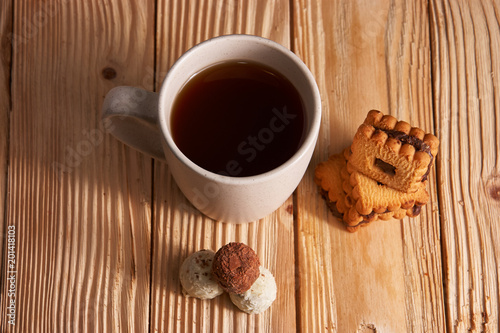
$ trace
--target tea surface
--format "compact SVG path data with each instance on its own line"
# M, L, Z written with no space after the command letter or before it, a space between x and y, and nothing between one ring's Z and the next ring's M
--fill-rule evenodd
M177 146L189 159L202 168L218 174L241 177L256 175L272 170L287 161L298 149L303 140L305 121L305 113L301 98L295 87L282 75L262 65L251 62L236 61L218 64L203 70L191 78L181 90L174 102L171 118L171 129L173 138Z

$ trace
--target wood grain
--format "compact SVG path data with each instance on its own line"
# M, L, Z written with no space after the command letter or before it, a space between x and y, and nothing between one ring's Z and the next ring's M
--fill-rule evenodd
M430 11L431 19L432 58L434 85L434 97L437 131L441 138L442 146L439 159L438 176L443 245L443 267L446 288L447 326L449 332L496 332L500 329L499 314L500 303L499 299L500 217L500 97L500 31L499 27L500 5L499 1L431 1Z
M152 264L151 307L151 331L158 332L200 331L207 332L243 332L247 331L296 332L294 262L293 199L289 198L276 212L261 220L248 224L235 225L214 221L203 216L187 202L171 177L167 165L155 161L154 180L153 257ZM167 70L180 55L195 44L215 36L233 33L255 34L269 38L289 47L290 29L289 2L281 1L229 1L225 2L211 1L186 1L160 2L157 11L157 90ZM206 248L216 251L223 245L232 241L239 241L247 244L257 252L263 265L270 269L275 277L278 287L277 299L269 310L259 315L250 316L238 310L231 302L227 294L207 301L183 297L177 271L183 260L192 252Z
M12 1L8 0L0 0L0 259L2 257L0 271L0 286L1 288L0 295L9 295L8 288L3 290L3 286L9 285L4 282L8 278L7 274L8 268L8 261L5 254L8 254L8 246L7 236L8 230L6 216L7 181L8 163L9 127L9 117L11 105L10 94L11 64L11 56L12 48L11 44L12 26ZM0 302L0 310L2 314L7 313L9 304L8 302L9 297L1 297ZM4 331L7 322L0 316L0 331Z
M13 10L15 15L12 66L12 109L10 125L8 223L16 226L17 256L16 326L4 326L5 331L28 332L84 331L115 332L120 331L139 332L148 330L150 269L151 160L119 143L105 132L109 124L100 121L100 109L104 95L112 87L119 84L142 85L148 68L154 68L154 5L132 1L24 1L15 1ZM103 75L103 68L112 68L116 75ZM6 313L1 313L3 323Z
M9 134L10 93L11 59L11 46L10 37L12 33L12 4L11 0L0 0L0 237L0 258L4 258L4 240L7 229L5 218L6 211L5 207L7 190L8 150ZM0 271L0 282L4 275L5 265L2 264ZM0 311L4 309L4 304L0 301Z
M429 183L432 199L420 218L375 223L353 234L348 233L337 219L333 218L320 198L313 180L314 165L349 145L356 130L370 109L378 109L419 126L430 132L434 132L430 69L430 54L427 6L425 2L394 1L389 2L294 1L294 50L304 59L315 75L323 97L323 125L316 151L308 172L298 190L298 256L300 292L299 299L302 331L315 332L322 330L344 332L388 332L445 331L438 212L434 180Z

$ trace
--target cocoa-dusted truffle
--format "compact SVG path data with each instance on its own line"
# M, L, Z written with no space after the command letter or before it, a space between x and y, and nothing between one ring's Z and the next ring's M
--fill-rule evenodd
M259 271L260 262L256 253L249 247L242 243L232 242L220 248L216 253L213 261L212 270L212 274L224 290L231 293L241 294L250 289L250 288L260 275L260 269Z

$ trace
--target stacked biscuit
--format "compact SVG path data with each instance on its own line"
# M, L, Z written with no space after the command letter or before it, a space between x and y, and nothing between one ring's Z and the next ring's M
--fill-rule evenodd
M229 295L232 302L241 310L250 314L258 314L268 309L277 297L277 285L271 272L260 264L257 254L249 247L242 243L233 242L223 246L215 253L210 250L203 250L193 253L184 260L179 273L180 281L185 295L204 299L212 299L226 291Z
M400 219L406 216L414 217L419 214L422 206L428 202L429 198L426 188L428 175L438 150L439 140L433 135L402 121L373 109L368 114L363 124L358 128L351 145L341 153L333 155L326 161L319 163L315 171L315 180L332 213L343 220L349 231L354 232L376 220Z

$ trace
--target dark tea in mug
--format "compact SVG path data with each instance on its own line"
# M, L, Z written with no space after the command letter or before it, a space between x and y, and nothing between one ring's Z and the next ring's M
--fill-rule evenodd
M218 174L235 177L253 176L267 172L281 165L291 158L301 145L305 135L306 116L303 103L299 93L287 78L270 68L254 62L242 61L232 61L214 65L201 71L188 80L175 99L171 115L171 132L175 143L187 158L202 168Z

